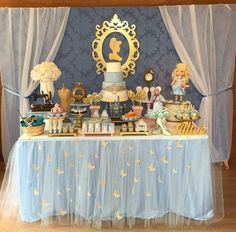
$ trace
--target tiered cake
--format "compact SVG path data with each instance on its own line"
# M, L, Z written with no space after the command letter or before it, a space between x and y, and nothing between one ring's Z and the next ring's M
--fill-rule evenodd
M115 102L119 100L120 102L127 101L128 97L126 88L126 84L124 80L123 79L123 74L121 70L121 63L119 62L110 62L106 64L106 72L104 72L104 80L102 84L102 91L101 91L103 96L102 101L107 102Z

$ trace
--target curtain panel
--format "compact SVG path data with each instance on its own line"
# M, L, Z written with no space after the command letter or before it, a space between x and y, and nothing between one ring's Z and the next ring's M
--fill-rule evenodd
M39 83L30 79L30 72L35 65L46 60L53 61L63 38L70 9L71 8L5 8L0 10L0 44L2 45L0 48L0 67L3 87L2 102L2 131L3 155L5 162L7 161L9 152L14 143L20 135L19 116L18 110L24 116L29 112L29 100L28 98L37 87Z
M190 68L192 82L200 93L204 96L200 106L200 112L201 118L199 124L207 127L210 140L212 159L213 163L229 159L231 149L232 133L232 114L233 104L232 87L235 58L236 44L236 5L202 5L196 6L192 5L190 6L164 6L159 8L168 31L179 56L182 62L188 64Z

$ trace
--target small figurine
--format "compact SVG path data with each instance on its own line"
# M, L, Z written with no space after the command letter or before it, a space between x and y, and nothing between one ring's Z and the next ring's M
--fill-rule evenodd
M165 102L165 98L160 94L162 89L160 88L162 87L158 86L154 89L153 94L151 97L151 101L153 102L153 109L154 111L158 111L163 109L163 103Z
M172 73L172 83L171 81L172 91L173 95L175 95L175 101L183 101L183 96L185 96L186 92L186 88L190 87L189 86L189 69L187 64L179 63L178 63Z

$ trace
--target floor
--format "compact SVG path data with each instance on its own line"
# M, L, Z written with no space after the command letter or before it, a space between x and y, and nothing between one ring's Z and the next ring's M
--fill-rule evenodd
M138 232L143 231L147 232L156 231L191 231L198 231L205 232L203 231L226 232L231 232L236 231L236 153L231 155L230 166L230 170L223 170L223 186L224 190L225 210L225 218L219 222L208 226L180 229L171 229L161 226L153 226L148 228L144 228L142 224L132 229L125 228L123 231L127 231ZM0 232L40 232L44 231L53 232L66 232L64 231L73 232L92 232L99 231L96 229L89 228L85 228L78 226L61 226L57 225L51 226L43 226L38 223L29 224L13 221L0 221ZM0 181L2 180L4 173L4 166L0 164ZM121 231L120 229L106 228L101 229L106 232L110 231L114 232Z

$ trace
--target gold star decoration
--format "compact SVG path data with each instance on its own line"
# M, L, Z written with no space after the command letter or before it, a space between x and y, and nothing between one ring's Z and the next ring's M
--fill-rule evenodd
M57 167L56 171L57 175L63 175L64 173L64 171L59 167Z
M182 148L183 146L184 145L180 142L182 141L176 140L176 147L178 148Z
M146 197L152 197L152 194L148 192L146 192Z
M153 164L151 164L153 163L149 164L148 169L149 172L154 172L156 170Z
M34 196L38 196L39 194L39 190L36 188L34 188L33 192Z
M33 163L32 168L34 172L38 172L40 169L40 167L36 164L34 164Z
M70 187L66 187L66 191L69 192L71 191L71 188Z
M136 162L139 166L141 164L141 160L139 159L137 159Z
M162 180L160 175L158 175L157 178L158 183L161 183L159 184L163 183L163 180Z
M174 175L175 173L175 176L178 172L176 168L173 168L172 171Z
M59 213L61 216L67 215L66 214L67 212L62 208L60 208Z
M50 205L49 204L47 201L43 200L42 199L42 204L41 202L42 208L46 208Z
M115 190L112 195L113 195L113 197L117 199L118 198L120 198L120 193L116 190Z
M64 157L67 158L69 157L69 153L68 152L64 152Z
M90 161L87 166L87 167L90 171L94 169L95 169L95 165L93 165Z
M149 152L150 155L154 155L155 153L151 148Z
M129 160L125 162L127 163L126 164L128 167L132 165L131 164Z
M161 160L162 163L164 164L168 164L169 162L164 155Z
M126 177L127 175L127 173L123 170L125 169L121 169L120 174L122 177Z
M69 165L69 167L73 168L75 166L74 162L70 162Z
M132 195L135 195L135 190L133 186L132 191Z
M59 195L63 194L58 190L57 191L57 195L61 196Z
M105 148L107 147L108 143L108 141L104 140L101 141L101 146Z
M187 164L189 165L186 165L186 167L189 171L191 169L191 165Z
M116 219L119 220L121 220L123 217L122 216L119 212L118 210L115 215L116 215Z
M106 185L106 181L104 179L100 179L98 182L99 185L104 186Z
M167 148L168 151L172 150L171 145L169 143L166 148Z

